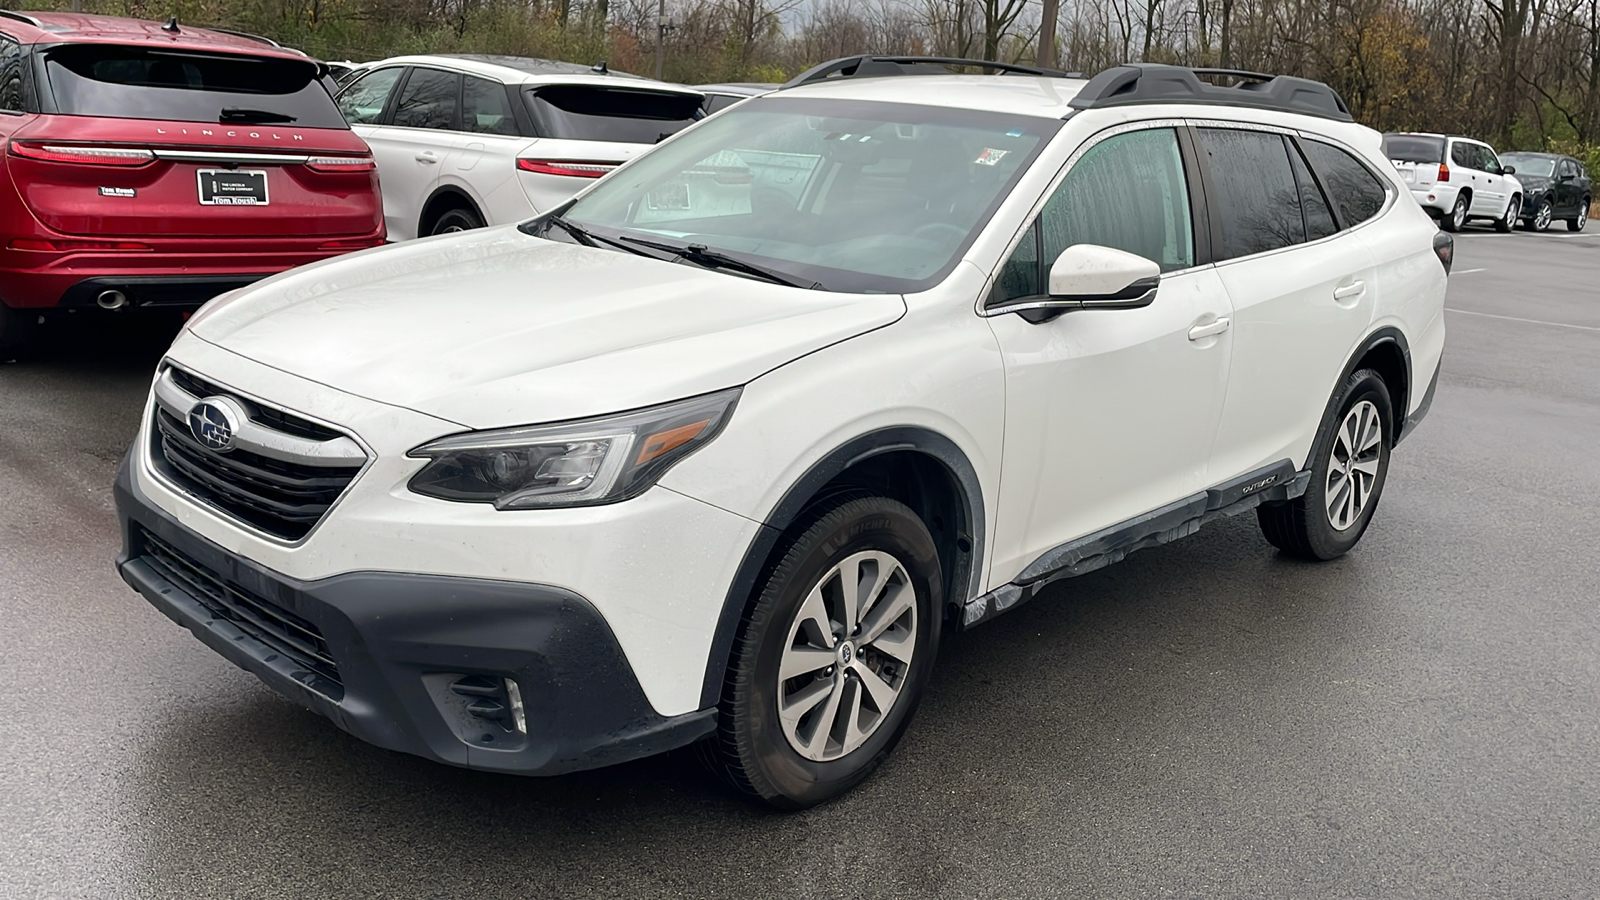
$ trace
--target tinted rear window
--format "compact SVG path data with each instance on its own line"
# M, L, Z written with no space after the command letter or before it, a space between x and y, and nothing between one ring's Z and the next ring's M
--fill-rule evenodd
M77 115L195 122L279 125L320 128L346 128L345 122L317 75L317 66L309 61L228 54L201 54L116 46L87 45L55 47L46 56L49 85L58 113Z
M702 100L699 96L613 88L568 85L539 88L526 94L528 104L541 136L565 139L653 144L691 124L699 114Z
M1391 160L1422 163L1438 163L1442 161L1444 149L1444 139L1438 138L1386 135L1383 140L1385 156Z

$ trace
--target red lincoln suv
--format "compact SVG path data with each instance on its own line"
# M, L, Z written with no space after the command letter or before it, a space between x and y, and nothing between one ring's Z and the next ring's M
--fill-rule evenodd
M325 65L262 38L184 25L69 13L0 11L0 351L19 349L45 309L58 308L192 308L223 292L295 266L385 241L377 173L368 146L350 130L330 96Z

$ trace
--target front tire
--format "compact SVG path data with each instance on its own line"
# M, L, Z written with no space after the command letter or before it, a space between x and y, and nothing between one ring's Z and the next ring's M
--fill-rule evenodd
M907 506L887 498L872 496L848 500L813 516L792 540L741 622L726 677L711 762L740 791L783 809L802 809L837 797L864 781L891 751L907 727L931 673L941 630L942 578L936 547L926 526Z
M1502 233L1511 233L1520 216L1521 206L1521 195L1513 195L1502 217L1493 221L1495 231Z
M1584 197L1580 205L1577 215L1565 221L1570 232L1580 232L1584 230L1588 219L1588 213L1593 201L1588 197Z
M1266 539L1286 555L1306 560L1330 560L1349 552L1362 537L1376 509L1386 480L1392 441L1394 416L1388 386L1374 370L1362 369L1352 374L1343 384L1313 446L1312 478L1304 495L1291 501L1257 507L1258 522Z
M1448 232L1458 232L1463 228L1467 221L1470 204L1470 195L1465 191L1461 191L1452 209L1441 218L1440 223L1442 229Z
M1543 198L1532 216L1527 222L1529 230L1536 232L1545 232L1550 226L1553 219L1553 202L1548 198Z

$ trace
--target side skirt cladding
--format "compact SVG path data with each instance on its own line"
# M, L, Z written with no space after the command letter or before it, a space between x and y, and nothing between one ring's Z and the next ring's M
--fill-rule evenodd
M776 551L815 502L849 489L848 473L866 468L876 459L894 454L911 454L933 462L953 482L958 498L950 511L952 520L942 529L928 523L938 540L941 531L951 538L948 557L959 561L946 576L946 594L958 615L962 605L980 589L986 530L982 489L975 468L956 444L943 435L918 427L895 427L867 433L828 453L787 490L747 549L726 596L707 661L700 708L716 707L722 695L728 660L740 622L754 592L766 576Z
M1312 477L1309 470L1297 472L1291 460L1283 460L1103 530L1050 549L1027 567L1015 580L967 602L959 624L963 630L985 622L1030 600L1045 586L1056 581L1088 573L1123 560L1129 553L1190 536L1211 520L1247 512L1264 503L1285 502L1303 495Z

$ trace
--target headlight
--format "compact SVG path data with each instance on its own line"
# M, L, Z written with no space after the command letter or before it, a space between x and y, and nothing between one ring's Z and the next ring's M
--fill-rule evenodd
M606 504L634 497L648 489L673 465L713 439L722 430L741 392L736 388L642 410L580 421L464 434L433 441L410 452L408 456L430 458L431 462L412 478L408 488L417 493L441 499L466 502L491 502L499 509L549 508Z

